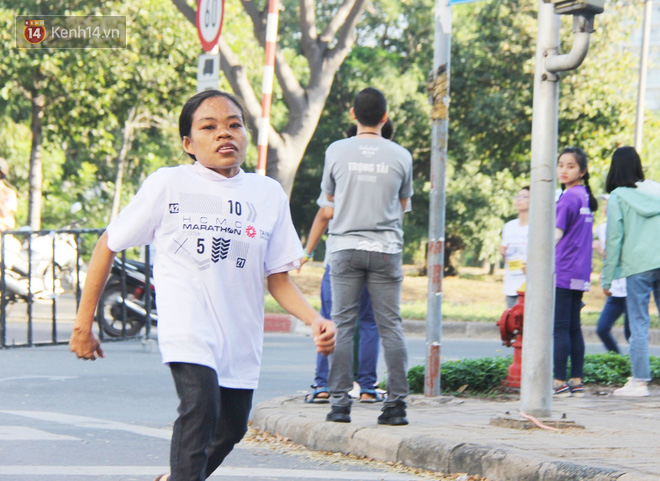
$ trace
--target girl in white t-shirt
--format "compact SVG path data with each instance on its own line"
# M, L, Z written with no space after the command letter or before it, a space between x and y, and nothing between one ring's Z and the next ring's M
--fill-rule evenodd
M597 323L596 332L606 349L611 352L620 353L618 345L611 332L614 325L621 315L624 314L624 336L627 341L631 336L627 310L626 299L627 295L626 288L626 278L613 279L610 290L612 295L606 298L606 302L600 315ZM606 242L606 229L607 223L602 223L595 228L595 236L593 248L605 259L606 254L605 250ZM606 216L606 210L608 195L598 196L602 201L603 208Z
M302 248L292 223L286 194L275 180L255 174L247 174L241 168L246 156L248 140L241 103L232 95L215 90L206 90L192 97L183 107L179 121L179 129L184 149L196 163L160 169L148 177L136 195L99 239L91 260L69 348L80 358L93 360L104 355L99 341L92 331L94 312L105 284L115 253L132 246L155 244L154 283L157 287L159 315L158 336L163 362L169 364L180 401L178 417L174 424L170 455L171 474L159 476L157 481L202 480L208 478L246 432L253 391L257 386L263 341L264 278L272 295L286 310L312 327L318 352L329 355L334 349L335 324L316 313L289 278L288 271L298 267Z
M514 205L519 217L506 223L502 231L502 240L499 250L504 259L505 270L504 275L504 293L506 297L506 308L511 308L519 301L517 292L522 286L526 279L527 248L529 227L528 223L530 190L527 185L517 193L514 199Z

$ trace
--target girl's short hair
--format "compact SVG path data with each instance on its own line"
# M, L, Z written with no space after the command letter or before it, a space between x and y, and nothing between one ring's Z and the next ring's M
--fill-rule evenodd
M606 178L605 190L609 193L619 187L629 187L636 188L636 182L645 180L640 157L633 146L623 146L615 150L613 154L609 172Z
M190 98L184 105L181 111L179 119L179 131L181 139L187 136L190 136L193 118L195 112L204 101L210 98L217 97L224 97L233 103L239 108L241 116L241 120L245 122L245 110L240 100L232 94L218 90L209 89L198 93ZM188 154L191 158L196 159L192 154Z

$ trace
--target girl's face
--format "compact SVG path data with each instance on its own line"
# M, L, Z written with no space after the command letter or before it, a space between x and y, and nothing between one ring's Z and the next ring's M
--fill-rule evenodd
M572 153L565 153L560 156L557 167L559 182L564 185L567 190L581 183L586 171L581 171L576 158Z
M190 136L183 137L183 147L186 152L194 155L200 164L226 177L232 177L236 175L246 156L248 143L247 134L239 107L230 100L221 96L207 98L202 102L194 113L191 127Z

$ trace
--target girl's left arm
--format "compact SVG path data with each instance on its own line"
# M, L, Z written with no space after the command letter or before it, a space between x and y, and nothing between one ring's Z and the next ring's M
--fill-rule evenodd
M335 344L335 325L333 321L325 319L318 314L311 306L304 297L298 288L290 279L288 272L281 272L269 275L267 279L268 289L277 302L288 312L312 327L314 341L318 352L325 355L331 354L334 350Z

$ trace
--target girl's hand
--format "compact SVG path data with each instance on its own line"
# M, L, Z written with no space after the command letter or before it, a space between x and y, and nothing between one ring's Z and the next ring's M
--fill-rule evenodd
M95 360L99 357L104 358L104 353L101 347L101 343L93 332L80 329L74 326L74 329L69 343L70 351L75 353L77 357L86 360Z
M300 265L297 270L298 273L300 273L301 269L305 263L309 261L310 259L306 257L301 257L299 260Z

